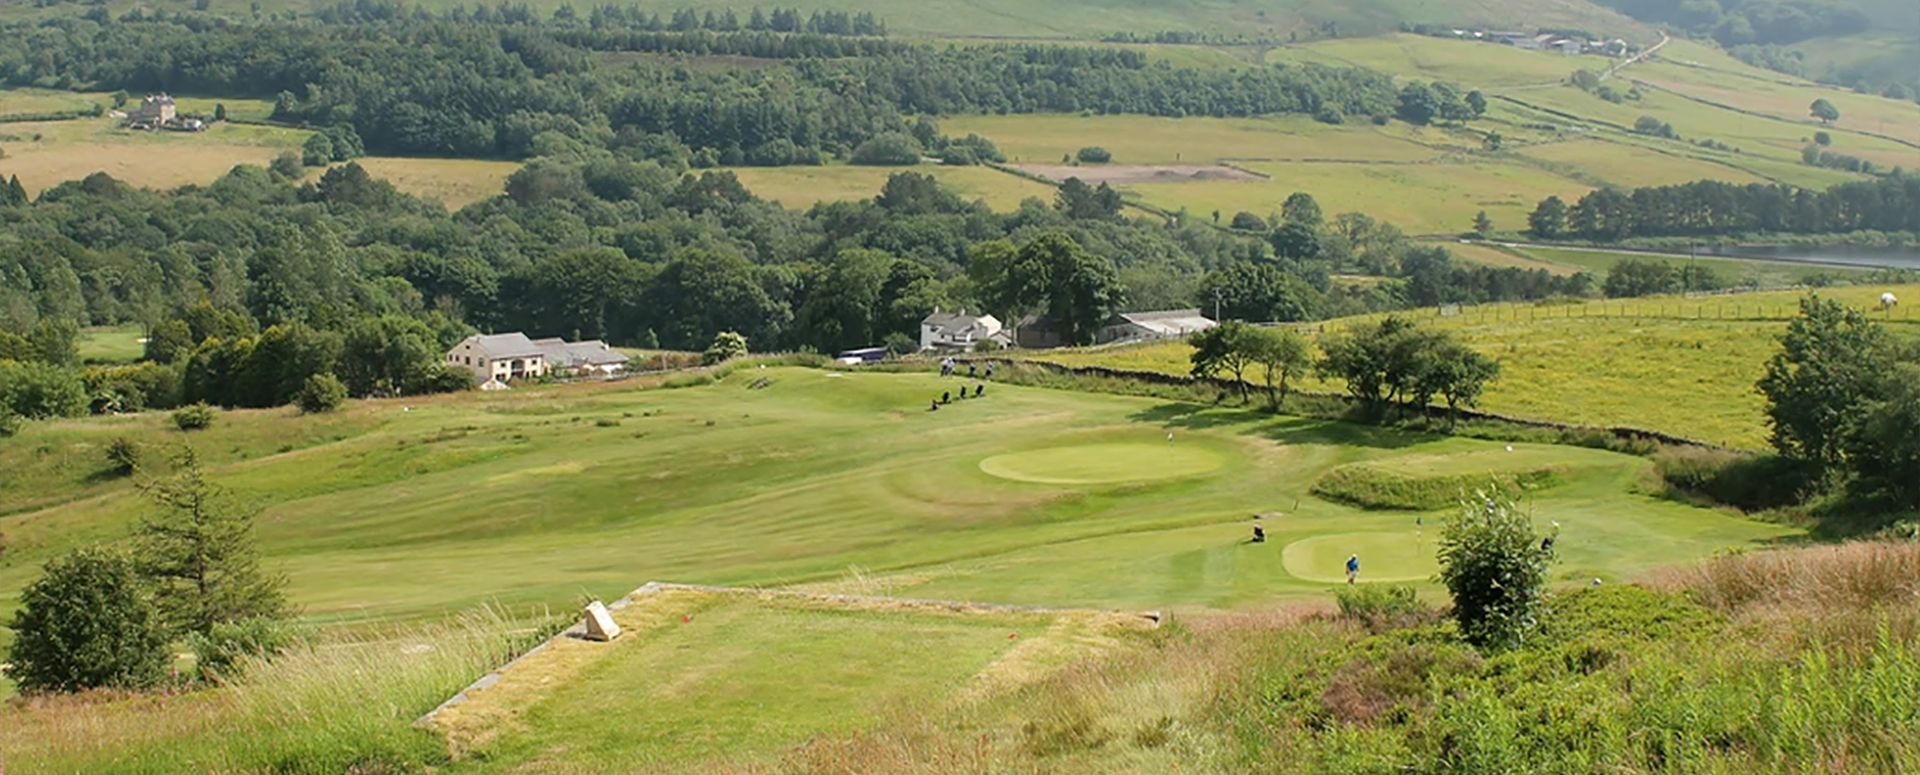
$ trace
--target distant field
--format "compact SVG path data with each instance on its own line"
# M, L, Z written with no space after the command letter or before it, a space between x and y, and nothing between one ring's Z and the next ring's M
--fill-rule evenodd
M1624 252L1526 247L1516 251L1544 262L1572 267L1602 275L1623 260L1656 261L1679 267L1692 263L1715 274L1724 282L1765 287L1781 287L1803 283L1815 278L1854 278L1867 274L1867 270L1793 262L1719 258L1715 257L1659 256Z
M1703 180L1717 180L1739 184L1763 182L1767 179L1745 170L1708 161L1662 153L1651 149L1596 139L1577 139L1564 142L1527 147L1521 154L1572 167L1616 186L1633 187L1671 185Z
M1481 402L1487 411L1528 418L1649 428L1711 442L1750 448L1764 447L1766 434L1761 397L1752 390L1788 319L1797 313L1799 291L1687 298L1664 297L1541 305L1505 304L1465 309L1457 316L1440 317L1432 310L1404 313L1426 324L1457 330L1466 341L1503 363L1503 372ZM1185 374L1191 369L1185 342L1167 342L1119 349L1039 352L1031 357L1073 365L1097 365ZM1886 287L1827 288L1821 294L1863 307L1876 306L1880 294L1889 290L1904 298L1920 298L1920 286ZM1920 334L1920 315L1903 308L1893 313L1897 330ZM1364 318L1312 325L1309 330L1344 327ZM1306 382L1303 389L1340 390L1338 384Z
M1417 161L1434 158L1439 152L1411 139L1409 129L1402 124L1384 128L1361 123L1333 127L1302 116L1263 118L1173 118L1142 116L1081 116L1075 113L1001 116L956 116L941 120L941 129L948 134L978 133L993 140L1012 163L1053 164L1087 146L1096 145L1111 151L1114 164L1209 164L1222 159Z
M202 133L134 132L120 129L117 121L105 118L55 122L0 124L0 145L7 153L0 161L0 174L17 175L31 194L65 181L81 179L95 172L104 172L136 186L164 189L191 183L209 183L240 164L265 165L283 151L297 150L307 133L299 130L220 123Z
M1307 59L1339 62L1386 72L1403 78L1446 81L1467 88L1514 87L1564 81L1575 69L1606 71L1614 62L1599 56L1572 56L1548 52L1523 50L1509 46L1473 41L1452 40L1409 34L1369 38L1347 38L1278 49L1269 54L1270 61L1289 61L1298 49L1307 52Z
M819 202L868 199L878 195L888 178L895 173L910 172L932 175L966 200L983 199L996 210L1014 210L1023 199L1034 196L1051 202L1053 195L1051 187L983 167L950 167L931 165L908 167L871 167L831 165L818 167L804 166L777 168L742 167L731 170L747 188L763 199L780 202L789 208L806 209Z
M1920 144L1920 107L1911 100L1895 100L1813 83L1780 73L1750 67L1719 50L1693 42L1662 53L1661 60L1631 71L1632 77L1683 93L1816 128L1819 123L1809 115L1809 105L1816 99L1827 99L1840 109L1842 116L1833 131L1843 136L1854 130L1893 137Z
M86 94L60 90L29 88L0 89L0 116L23 114L33 114L85 109L95 104L111 105L111 101L104 95ZM0 124L0 131L4 131L5 124Z
M140 359L145 353L144 328L138 325L127 325L116 327L85 328L76 344L82 361L90 363L128 363Z
M366 157L354 160L374 177L387 180L402 192L441 201L449 210L456 210L468 204L500 194L503 190L504 180L522 165L515 162L475 160L380 157ZM309 179L317 179L323 171L315 169L309 172Z

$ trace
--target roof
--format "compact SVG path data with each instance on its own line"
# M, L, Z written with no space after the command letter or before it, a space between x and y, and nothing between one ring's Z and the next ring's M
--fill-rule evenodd
M942 312L937 309L923 319L922 324L938 328L962 328L977 325L993 316L983 314L979 315L968 315L964 308L956 312Z
M1204 316L1196 309L1188 309L1118 314L1108 321L1108 326L1131 326L1145 331L1154 336L1176 336L1209 329L1217 326L1216 322Z
M1196 318L1204 320L1211 325L1212 321L1205 318L1197 307L1184 309L1123 313L1117 313L1116 317L1132 323L1144 323L1156 321Z
M546 353L537 345L522 333L515 333L491 335L476 335L468 339L484 358L491 359L542 356Z
M613 349L601 340L569 343L557 337L532 341L546 357L550 365L563 368L620 364L626 363L630 360L628 356Z

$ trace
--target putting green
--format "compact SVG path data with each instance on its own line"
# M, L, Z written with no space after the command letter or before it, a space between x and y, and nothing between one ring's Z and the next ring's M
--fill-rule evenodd
M1300 540L1286 546L1283 552L1283 563L1288 573L1303 580L1326 582L1345 582L1345 561L1349 556L1358 555L1361 563L1360 580L1364 582L1400 582L1426 580L1437 574L1438 566L1434 557L1436 533L1431 528L1418 533L1410 526L1406 532L1364 532L1327 535Z
M1038 449L989 457L979 463L980 470L997 477L1018 481L1048 484L1101 484L1177 478L1206 473L1220 468L1224 462L1218 453L1200 446L1171 443L1107 443Z

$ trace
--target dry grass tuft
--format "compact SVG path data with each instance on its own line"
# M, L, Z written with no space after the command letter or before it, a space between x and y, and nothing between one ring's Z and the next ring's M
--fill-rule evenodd
M1756 608L1834 609L1873 609L1887 606L1920 605L1920 542L1883 542L1877 541L1723 556L1692 567L1668 572L1658 579L1660 586L1687 591L1704 605L1730 614Z

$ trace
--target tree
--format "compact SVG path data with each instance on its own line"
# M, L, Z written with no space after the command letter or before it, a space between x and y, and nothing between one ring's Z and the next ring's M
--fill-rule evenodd
M1866 489L1884 491L1902 510L1920 509L1920 363L1889 364L1884 372L1878 375L1875 396L1868 400L1845 430L1842 442L1849 461Z
M1230 374L1243 403L1247 400L1248 391L1244 376L1245 370L1256 362L1260 345L1256 327L1239 321L1225 321L1214 327L1190 336L1188 341L1193 350L1190 357L1194 377L1215 378L1223 372Z
M251 530L257 510L242 506L233 495L206 478L191 447L187 448L176 463L179 471L174 477L142 483L140 489L156 508L138 523L134 533L135 555L142 575L153 584L155 602L165 626L176 632L208 632L214 625L261 617L276 618L285 615L284 578L261 573Z
M1488 214L1485 210L1481 210L1476 215L1474 220L1473 227L1475 234L1483 239L1487 237L1492 233L1494 226Z
M1825 125L1830 125L1841 118L1841 113L1835 105L1825 98L1818 98L1810 105L1810 114L1821 121Z
M1568 205L1557 196L1551 196L1541 202L1529 217L1529 225L1534 236L1541 239L1555 239L1564 234L1567 226Z
M1603 286L1604 294L1610 298L1631 298L1673 292L1679 289L1683 279L1673 266L1662 260L1652 259L1627 258L1610 267Z
M304 165L310 167L318 167L327 165L332 159L333 149L331 141L325 134L316 133L309 136L303 143L301 160Z
M1092 146L1082 148L1077 152L1076 157L1081 163L1094 164L1103 164L1110 163L1113 159L1112 153L1103 147Z
M1056 195L1056 209L1072 218L1091 220L1112 220L1117 217L1123 205L1123 201L1119 193L1103 182L1097 188L1089 186L1077 177L1072 177L1063 182Z
M1496 650L1517 647L1538 622L1555 553L1552 539L1557 538L1557 530L1541 535L1515 502L1497 492L1478 492L1463 501L1459 512L1443 525L1439 541L1440 580L1448 589L1454 602L1453 616L1463 637L1478 648Z
M1843 442L1847 429L1855 426L1865 413L1880 374L1876 372L1886 361L1887 338L1882 328L1863 311L1811 293L1800 301L1800 314L1779 339L1781 348L1769 361L1757 388L1766 399L1771 443L1782 456L1812 464L1825 474L1843 471L1846 447Z
M871 346L888 332L879 330L884 315L883 296L895 259L886 253L862 248L839 252L817 280L813 289L797 314L798 333L803 340L823 352L833 352L854 347Z
M1236 230L1260 233L1268 233L1271 227L1260 217L1250 212L1241 211L1235 213L1230 221L1229 227Z
M1091 345L1100 326L1124 301L1124 292L1111 261L1102 256L1091 254L1070 236L1062 232L1051 232L1035 238L1020 248L1018 265L1026 267L1039 267L1044 279L1046 316L1063 329L1063 337L1072 345Z
M1434 395L1441 396L1448 406L1449 431L1454 429L1460 406L1475 407L1487 384L1499 376L1502 366L1496 361L1450 338L1428 355L1426 365L1420 375L1420 394L1423 403Z
M1301 334L1290 328L1254 328L1248 342L1252 350L1253 360L1263 367L1264 379L1272 408L1277 412L1282 409L1289 390L1289 382L1312 366L1311 346Z
M9 650L10 677L26 693L71 692L97 688L143 689L163 680L170 658L163 629L132 562L122 555L103 549L81 549L45 564L42 576L22 590L19 611L10 624L16 636Z
M82 416L87 412L88 398L84 382L74 370L39 362L0 361L0 412L30 419L45 419Z
M1320 256L1322 248L1321 238L1318 229L1308 224L1296 222L1288 222L1283 224L1270 235L1269 240L1277 255L1281 258L1296 261L1312 260Z
M304 176L303 162L301 157L288 150L276 156L269 165L269 171L275 176L283 180L298 180Z
M1814 135L1814 142L1819 146L1826 147L1832 145L1833 140L1832 136L1828 131L1817 131Z
M431 330L419 320L397 315L364 317L355 321L347 330L335 372L353 395L399 395L404 384L419 371L438 359L439 346Z
M1252 322L1286 322L1312 319L1321 294L1304 281L1267 262L1235 261L1225 268L1205 275L1195 293L1194 301L1197 305L1226 319L1234 319Z
M1407 123L1419 126L1426 126L1440 115L1440 104L1434 93L1433 89L1423 82L1413 81L1404 86L1398 96L1398 104L1396 108L1396 116Z
M215 105L213 116L213 121L224 121L228 120L228 111L224 102L220 102Z
M704 352L702 360L704 365L713 365L748 354L747 338L736 332L724 331L717 334Z
M1281 210L1283 224L1300 224L1318 229L1324 222L1324 215L1322 209L1315 198L1307 192L1293 192L1284 202Z
M1484 116L1488 108L1488 102L1485 95L1478 89L1469 91L1466 96L1465 100L1475 119Z
M328 372L308 377L301 389L293 399L302 413L311 414L329 413L338 409L348 397L347 388L338 378Z

